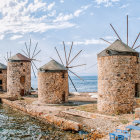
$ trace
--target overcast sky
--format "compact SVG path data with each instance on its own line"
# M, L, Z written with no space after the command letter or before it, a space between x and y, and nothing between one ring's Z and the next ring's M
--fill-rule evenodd
M11 51L13 55L19 52L22 53L21 49L25 50L24 42L29 43L29 39L32 38L32 52L35 45L38 41L38 50L41 49L41 53L35 58L42 61L36 62L37 67L39 67L50 61L50 56L60 62L54 48L56 46L61 55L64 61L64 56L62 40L66 43L67 54L69 51L72 40L74 43L71 58L79 52L77 51L83 50L81 54L71 64L71 66L86 63L86 66L73 69L77 74L82 75L97 75L97 54L104 49L110 45L98 39L101 37L111 42L115 41L116 37L114 33L109 24L111 23L115 28L123 41L126 42L126 15L129 14L129 44L131 47L137 35L140 31L140 0L0 0L0 62L5 63L4 56L6 56L6 52L10 52ZM139 39L135 46L138 46L140 43L140 37ZM137 51L140 51L138 48Z

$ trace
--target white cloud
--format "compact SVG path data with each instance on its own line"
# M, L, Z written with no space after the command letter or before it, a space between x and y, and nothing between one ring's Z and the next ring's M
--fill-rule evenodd
M74 44L79 45L99 45L106 44L104 41L96 39L87 39L83 41L74 41ZM70 45L72 43L70 42L66 42L66 44Z
M41 33L51 29L63 29L73 27L76 25L68 21L69 18L70 20L70 17L65 17L65 19L63 22L59 22L59 21L54 23L53 20L55 18L57 11L52 8L55 6L55 2L49 3L48 4L42 0L33 0L33 2L30 2L30 0L22 0L24 1L18 0L2 0L0 4L0 16L1 14L0 23L0 39L2 40L6 35L11 34L9 35L13 34L13 36L9 39L16 39L20 37L18 34L26 34L31 32L37 33L35 32Z
M3 40L5 36L6 35L0 35L0 40Z
M54 22L58 22L67 21L73 19L75 17L79 17L81 13L90 7L90 5L85 5L87 6L82 6L80 9L76 10L73 14L69 14L65 15L62 13L59 14L54 21Z
M130 5L129 4L125 4L120 7L118 8L122 9L126 8Z
M51 9L55 6L55 2L52 3L48 5L48 10L53 10Z
M11 37L10 36L10 40L14 40L24 37L21 35L15 35Z
M64 3L64 0L60 0L60 3Z
M99 5L103 4L106 8L107 7L114 5L112 4L120 1L121 0L95 0L95 2Z
M118 39L116 37L112 36L105 36L104 39L108 39L111 40Z

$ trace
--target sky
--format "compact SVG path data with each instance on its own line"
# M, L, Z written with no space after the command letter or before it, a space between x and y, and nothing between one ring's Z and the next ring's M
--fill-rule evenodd
M25 42L29 45L30 43L30 37L32 41L31 44L31 52L32 54L36 44L38 42L36 53L40 50L42 51L34 58L39 61L34 61L38 68L47 63L51 60L50 56L51 57L61 63L54 48L56 47L62 58L63 62L65 62L65 56L64 52L63 41L65 42L67 57L69 53L72 41L74 42L70 60L81 50L83 51L79 55L69 66L74 66L82 64L86 64L85 66L77 67L70 69L79 75L97 75L97 54L110 45L99 38L103 38L113 43L117 38L110 26L110 22L114 27L125 44L126 42L126 15L130 16L129 17L129 46L131 47L137 36L140 31L140 0L0 0L0 63L6 64L4 57L7 57L7 53L13 55L20 53L24 54L22 50L26 51ZM140 43L140 37L135 45L136 48ZM136 50L140 52L140 47ZM37 69L35 72L37 73Z

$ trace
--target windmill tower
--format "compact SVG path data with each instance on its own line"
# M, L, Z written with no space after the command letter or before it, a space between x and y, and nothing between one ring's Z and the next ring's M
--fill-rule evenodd
M39 54L41 50L37 52L36 53L38 43L36 44L35 49L34 48L32 55L31 52L31 38L30 41L29 47L28 47L26 42L25 41L26 51L22 50L25 54L26 56L22 55L24 54L19 53L9 58L8 58L7 75L7 92L9 96L14 97L22 96L27 95L31 93L31 67L33 71L35 76L36 76L34 70L34 66L37 70L37 68L34 62L35 61L36 61L35 57Z
M12 97L24 96L25 95L30 94L31 88L31 60L25 56L19 53L13 56L8 59L7 72L7 94Z
M52 104L56 104L63 103L68 101L68 72L66 67L65 69L65 67L54 60L51 60L51 61L40 68L39 67L38 76L38 98L39 102L43 103Z
M38 96L39 102L44 103L55 104L64 103L68 101L69 90L68 83L68 78L69 78L76 91L77 91L76 87L73 82L68 72L69 71L76 76L81 79L79 76L72 71L71 72L71 68L85 65L85 64L74 66L69 66L76 57L80 54L82 50L70 60L70 57L72 49L73 43L72 44L70 50L68 58L67 55L65 45L63 41L64 49L64 50L66 61L65 59L66 63L65 67L64 64L57 49L55 47L55 49L62 64L58 63L57 61L52 58L52 60L51 61L40 68L39 67L38 76Z
M7 91L7 66L1 63L0 64L0 91Z
M111 45L110 46L98 54L97 59L98 57L98 111L105 113L116 114L125 113L129 113L133 111L135 102L135 96L140 96L140 81L139 60L139 54L135 49L139 47L134 48L134 46L140 34L140 32L138 35L134 43L131 48L128 45L128 15L127 17L127 44L123 43L121 39L112 25L111 26L118 38L115 42L111 43L105 40L107 42Z

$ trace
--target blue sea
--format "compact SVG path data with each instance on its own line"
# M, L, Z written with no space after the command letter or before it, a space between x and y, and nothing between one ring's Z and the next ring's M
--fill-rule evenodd
M79 76L85 81L83 81L78 78L74 76L71 76L71 78L77 90L77 92L97 92L97 76ZM35 89L37 89L37 78L33 77L32 78L32 87ZM71 81L69 81L69 91L71 92L75 92L75 90L71 83Z

